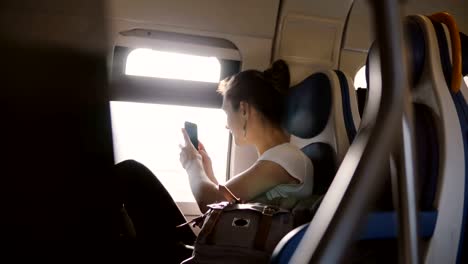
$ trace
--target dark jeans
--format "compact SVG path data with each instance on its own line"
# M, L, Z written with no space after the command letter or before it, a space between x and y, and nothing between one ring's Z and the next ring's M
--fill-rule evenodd
M185 259L192 253L180 244L193 245L196 237L189 225L182 227L176 228L176 226L185 222L185 218L168 192L154 174L145 166L133 160L127 160L115 165L115 175L118 182L118 197L119 207L123 204L133 224L136 236L134 241L139 245L149 246L150 251L161 257L164 255L178 258L175 262Z

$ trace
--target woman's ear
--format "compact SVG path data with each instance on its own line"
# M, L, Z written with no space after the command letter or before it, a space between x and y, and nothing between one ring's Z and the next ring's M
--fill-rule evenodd
M248 118L249 110L250 110L249 108L249 104L247 102L243 101L240 102L240 107L239 109L241 114L243 118L247 119Z

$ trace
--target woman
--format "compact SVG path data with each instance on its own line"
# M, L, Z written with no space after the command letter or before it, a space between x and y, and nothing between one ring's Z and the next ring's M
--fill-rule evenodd
M223 96L223 109L227 115L227 127L231 132L237 145L251 144L255 146L259 156L258 160L248 169L226 182L225 186L237 197L244 201L260 202L290 208L299 200L312 195L313 170L311 161L296 147L289 143L290 137L281 126L281 121L284 97L289 87L290 77L287 64L280 59L274 63L271 68L263 72L252 70L243 71L221 82L218 89ZM195 236L189 227L175 229L176 225L183 223L185 219L166 190L153 174L144 166L134 161L126 161L116 165L124 196L122 201L135 227L136 237L148 241L161 241L161 236L165 238L164 246L174 245L178 242L193 244ZM214 175L209 156L201 143L198 150L192 144L186 131L182 129L186 146L181 146L180 161L188 176L192 192L201 211L205 212L208 204L227 200L218 187L218 183Z
M244 201L254 201L279 205L290 209L297 200L311 195L312 189L312 177L313 171L311 162L299 149L289 143L290 137L281 126L281 121L284 97L289 87L290 78L288 68L285 62L281 60L275 62L272 67L263 73L255 70L247 70L221 82L218 90L223 96L223 109L227 115L227 127L231 132L237 145L243 145L250 144L255 146L259 157L257 161L247 170L229 180L225 185L234 195ZM182 148L180 158L182 165L188 174L193 194L202 212L206 211L206 205L218 201L227 200L218 189L218 184L212 170L210 159L201 143L199 151L192 145L186 132L182 130L186 146Z

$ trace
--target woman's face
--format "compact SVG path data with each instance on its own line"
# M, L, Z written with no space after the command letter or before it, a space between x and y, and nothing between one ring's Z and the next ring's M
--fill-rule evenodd
M224 98L223 100L223 104L222 108L225 112L227 116L227 123L226 128L229 129L233 136L236 145L241 145L246 144L246 140L243 134L243 127L246 120L243 116L242 110L244 110L239 107L238 111L234 110L232 104L229 99Z

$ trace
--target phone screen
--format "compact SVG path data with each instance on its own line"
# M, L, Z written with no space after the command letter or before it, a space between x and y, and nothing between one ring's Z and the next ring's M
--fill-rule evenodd
M192 143L197 150L198 148L198 142L197 125L194 123L193 123L186 121L184 127L185 125L185 130L186 130Z

